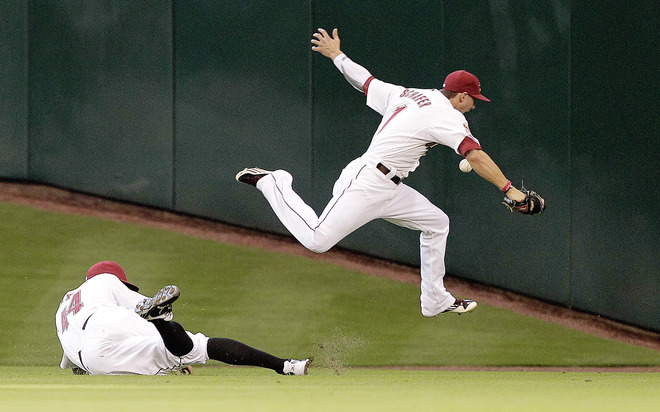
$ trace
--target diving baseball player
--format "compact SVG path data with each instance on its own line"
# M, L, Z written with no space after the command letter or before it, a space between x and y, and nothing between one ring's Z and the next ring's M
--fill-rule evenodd
M84 284L64 295L56 314L57 334L63 350L63 357L60 365L62 369L71 368L75 374L108 375L130 374L151 375L160 375L179 370L190 372L189 364L202 363L212 359L235 365L248 365L268 368L285 375L306 375L311 359L299 360L281 359L233 340L224 338L209 338L200 332L195 334L185 331L179 323L172 321L172 304L181 294L176 286L165 286L151 299L138 293L138 287L128 281L123 268L114 262L102 261L89 268Z
M401 181L418 167L421 158L433 147L439 145L447 146L467 159L477 173L505 193L505 202L507 206L522 213L533 214L542 212L545 206L543 199L534 193L516 189L481 147L480 143L471 133L464 113L474 109L476 100L489 101L481 92L480 84L476 76L464 70L453 72L446 77L442 90L409 88L387 83L373 77L368 70L354 62L341 51L337 28L331 35L321 28L313 35L313 50L331 59L350 85L366 95L366 104L383 117L365 153L347 165L334 185L332 198L319 217L292 189L292 176L284 170L269 171L258 168L247 168L235 175L238 181L256 186L263 194L282 223L306 248L319 253L326 251L350 233L370 221L381 218L400 226L420 231L421 273L421 310L423 315L429 317L444 313L464 313L473 311L478 304L472 300L455 298L444 286L445 265L444 260L449 224L448 216L424 196Z

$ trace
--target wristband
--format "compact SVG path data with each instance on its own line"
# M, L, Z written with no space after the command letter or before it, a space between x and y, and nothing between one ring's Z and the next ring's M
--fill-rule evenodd
M502 192L506 193L512 186L512 182L509 180L501 190Z

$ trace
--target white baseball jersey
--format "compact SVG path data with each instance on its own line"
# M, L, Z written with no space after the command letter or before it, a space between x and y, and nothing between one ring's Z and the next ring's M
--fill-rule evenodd
M76 366L93 375L126 374L140 374L149 375L164 374L185 364L194 363L205 363L208 359L206 352L207 337L202 334L187 334L192 338L194 346L192 352L182 357L175 356L166 349L160 334L153 325L135 313L134 308L145 296L129 289L113 274L100 274L87 280L79 287L67 293L62 300L56 313L56 322L57 334L63 350L63 357L60 366L64 369Z
M465 116L453 107L447 98L438 89L416 89L390 84L374 78L368 71L355 63L345 55L340 55L333 61L337 67L354 87L366 94L368 106L384 117L373 136L369 147L362 157L368 161L381 162L389 168L397 171L396 175L402 178L406 177L419 166L419 159L427 153L429 149L439 144L449 147L463 156L468 150L480 148L479 142L471 133Z

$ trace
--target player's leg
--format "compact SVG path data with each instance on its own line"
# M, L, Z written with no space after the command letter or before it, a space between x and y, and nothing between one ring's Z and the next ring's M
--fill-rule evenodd
M281 374L306 374L310 362L309 358L302 361L287 359L281 359L233 340L221 338L208 338L202 334L192 334L186 331L179 323L164 319L171 319L171 302L179 297L179 289L173 286L169 286L160 290L156 297L160 296L164 290L176 289L176 298L168 300L152 298L148 303L140 302L136 308L136 312L151 313L160 306L167 304L170 312L168 317L149 320L161 336L162 342L167 350L174 358L167 354L160 356L152 356L160 366L167 365L163 369L170 370L183 364L194 363L205 363L209 358L231 364L257 366L272 369ZM131 344L145 352L151 350L143 344L148 341L141 342L137 339L128 339L121 343L125 345ZM164 315L161 311L157 311L159 316Z
M161 319L158 319L150 321L156 328L160 334L163 340L163 342L167 350L174 355L180 357L189 354L192 350L194 345L192 340L183 327L178 323L174 321L168 321Z
M135 312L139 315L153 324L161 336L168 351L177 356L183 356L189 353L193 348L193 343L189 336L181 325L171 320L173 316L172 309L172 303L178 299L180 295L180 291L178 287L173 285L168 285L159 290L153 298L147 298L141 301L136 305Z
M262 178L257 182L256 186L262 193L281 222L294 237L302 244L309 249L313 249L314 245L312 241L314 228L316 227L318 221L318 217L316 213L292 188L293 178L287 171L281 170L277 170Z
M161 336L166 349L172 354L178 357L185 358L191 363L204 362L209 358L230 364L255 366L272 369L281 374L306 374L310 360L299 361L295 360L278 358L265 352L256 349L237 341L223 338L211 338L207 339L202 335L191 335L178 323L160 318L148 320L157 330ZM206 342L206 357L199 360L193 350L195 346L193 339L199 342ZM179 295L178 288L171 286L165 288L175 288L177 299ZM141 311L149 314L153 309L147 308ZM150 305L138 304L139 309ZM171 312L171 301L163 302L168 304ZM152 302L151 306L156 307L158 302ZM162 295L163 288L156 296Z
M421 231L420 238L421 308L423 316L435 316L453 305L456 300L446 289L444 285L445 265L445 253L449 229L449 218L443 211L433 204L424 196L405 184L401 184L401 189L393 199L388 203L383 215L384 219L400 226Z
M301 375L307 374L307 369L312 359L307 359L300 361L296 360L279 358L235 340L224 338L209 338L207 345L207 350L209 358L229 364L253 366L271 369L280 374Z
M326 251L349 234L366 223L379 217L385 198L391 194L393 183L384 178L383 174L375 169L369 173L358 168L346 168L335 185L332 198L325 208L320 217L308 206L292 188L292 177L288 172L279 170L260 179L257 184L279 219L294 237L307 248L318 253ZM374 189L373 185L382 187L382 190Z

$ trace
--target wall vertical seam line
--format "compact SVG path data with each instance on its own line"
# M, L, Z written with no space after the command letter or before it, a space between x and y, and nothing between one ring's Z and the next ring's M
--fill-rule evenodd
M314 183L316 179L315 154L314 118L314 102L315 98L314 91L314 68L313 70L314 53L309 46L308 51L309 60L308 58L309 96L309 120L310 168L310 189L316 186ZM309 20L308 33L310 36L314 29L313 27L314 23L314 0L309 0ZM312 198L316 197L314 192L312 189Z
M569 202L568 217L568 234L567 269L568 307L573 308L573 278L572 274L573 264L573 231L572 216L574 204L573 193L573 174L572 149L573 142L572 113L572 84L571 86L572 70L572 9L570 0L569 1L568 46L567 60L568 59L567 81L568 89L568 111L567 118L569 134L568 135L568 190Z
M176 187L176 179L177 175L176 164L177 155L176 146L176 140L177 136L176 129L177 124L176 119L176 37L176 15L175 17L176 0L172 0L171 3L171 89L172 93L171 98L172 99L171 106L172 113L171 114L172 119L171 126L171 136L172 140L171 145L171 154L172 158L171 169L171 205L172 210L176 210L176 198L177 194Z
M29 32L30 22L29 14L30 6L30 1L28 0L25 4L25 13L24 20L25 24L24 29L24 35L25 49L24 53L25 65L24 77L25 87L24 105L25 113L25 157L25 166L24 171L26 180L31 180L31 162L30 149L31 137L30 116L31 112L30 103L30 92L31 88L30 73L30 30Z

